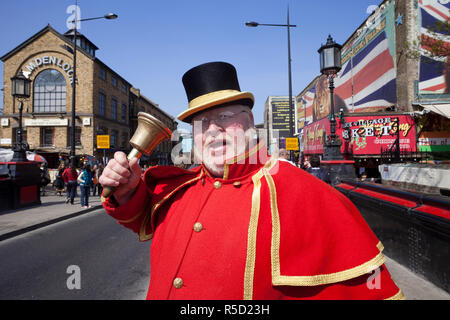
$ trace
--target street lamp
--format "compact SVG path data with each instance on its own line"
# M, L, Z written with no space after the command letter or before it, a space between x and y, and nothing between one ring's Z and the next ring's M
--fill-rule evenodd
M339 160L343 159L340 149L342 143L337 134L336 133L336 119L334 109L334 78L341 68L341 50L342 46L334 41L329 34L326 44L321 46L318 52L320 55L320 70L322 74L327 76L329 81L330 97L330 106L331 110L330 115L330 135L327 140L326 147L326 151L324 154L324 160Z
M27 143L23 141L22 124L23 100L29 98L30 94L31 80L25 77L21 69L18 74L11 78L12 84L12 93L13 98L18 98L19 102L19 126L17 130L16 137L16 141L13 147L14 152L12 162L21 162L28 161L26 157L26 151L28 147Z
M104 19L110 20L115 19L119 16L115 15L117 14L109 13L103 16L90 18L81 19L77 19L76 12L75 10L75 19L71 21L74 25L73 32L73 70L72 93L72 101L71 124L71 150L70 152L71 162L75 167L76 163L75 142L75 120L76 98L76 80L77 82L76 73L76 63L77 43L76 45L77 37L77 22L87 21L91 20Z
M287 31L288 47L288 66L289 88L289 134L292 138L294 134L293 114L292 93L292 82L291 69L290 34L290 27L296 27L296 25L291 25L289 22L289 7L287 13L287 24L264 24L252 21L247 22L244 24L248 27L269 26L282 27L286 27ZM293 161L293 155L290 151L290 160Z

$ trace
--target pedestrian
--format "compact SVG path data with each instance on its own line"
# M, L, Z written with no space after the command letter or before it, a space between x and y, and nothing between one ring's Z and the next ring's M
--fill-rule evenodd
M42 196L45 196L45 190L46 186L50 183L51 180L49 175L48 166L46 162L43 162L41 165L40 170L40 174L41 182L40 186L41 188L41 192Z
M325 182L329 183L330 181L329 177L329 173L327 169L323 168L320 167L320 158L317 156L312 156L310 160L310 166L306 171L316 177Z
M92 173L90 164L86 163L83 169L80 173L77 179L80 185L81 197L81 207L84 208L90 208L89 201L90 190L93 178L93 174Z
M55 179L53 183L54 186L57 194L59 193L60 196L62 196L62 191L63 193L65 184L62 176L65 169L65 165L64 162L61 162L56 173Z
M279 150L278 156L280 161L284 161L291 164L295 166L295 164L291 161L289 159L289 153L285 148L284 150L283 148Z
M102 164L101 162L98 166L97 172L96 173L98 182L96 186L97 186L97 195L100 197L102 193L103 189L102 185L99 182L100 176L102 175L104 168L103 162Z
M70 163L69 167L64 170L63 174L63 178L66 188L67 192L66 203L69 203L69 200L72 205L74 204L74 199L76 194L78 173L74 165Z
M92 169L92 183L91 188L92 192L92 196L96 196L97 186L98 182L98 178L97 174L98 170L98 166L96 163Z
M257 140L252 111L254 100L252 93L240 91L235 67L225 62L214 62L197 66L183 75L183 82L188 98L188 109L179 115L178 119L192 125L195 158L202 164L188 171L172 166L158 166L149 168L141 180L141 171L137 159L128 160L123 152L116 152L103 171L100 184L116 187L114 195L102 201L106 212L121 224L137 233L141 241L151 240L151 269L148 299L354 299L372 299L403 298L402 294L391 278L384 264L383 247L353 204L338 191L295 166L268 156L264 140ZM375 270L380 284L376 290L366 284L373 280Z

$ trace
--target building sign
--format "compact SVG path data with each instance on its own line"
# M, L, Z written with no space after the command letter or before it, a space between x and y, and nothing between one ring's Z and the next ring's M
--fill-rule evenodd
M323 119L308 125L304 127L303 142L303 148L305 154L323 154L323 146L326 139L327 129L329 130L329 122L327 118Z
M418 145L419 151L426 152L450 152L450 132L423 132L419 138Z
M25 119L24 121L24 125L29 127L36 126L68 126L68 119L50 118L41 118L39 119Z
M97 148L100 149L109 149L110 147L110 136L108 135L97 135Z
M414 120L411 116L405 115L388 115L386 116L355 116L345 117L345 123L341 122L339 118L337 119L336 132L342 140L341 152L356 155L378 155L393 145L398 137L400 142L400 151L416 152L416 133ZM330 127L328 118L323 119L305 127L304 139L303 141L305 154L323 154L323 146L326 140L326 136L330 134Z
M73 68L71 64L67 62L60 58L53 56L40 56L42 57L37 57L26 63L22 72L28 77L36 70L40 67L49 65L53 65L58 67L64 71L67 75L71 84L73 81Z
M2 127L6 127L9 126L9 119L7 118L2 118L1 121L1 125Z
M12 139L10 138L4 138L0 139L0 144L3 145L11 145L12 141Z
M271 98L272 122L272 126L273 130L278 130L280 139L281 138L290 136L289 115L289 98ZM294 117L293 120L294 122Z
M83 125L86 126L90 126L91 124L91 118L82 118Z
M298 139L299 138L286 138L285 141L286 146L286 150L298 151L299 150Z

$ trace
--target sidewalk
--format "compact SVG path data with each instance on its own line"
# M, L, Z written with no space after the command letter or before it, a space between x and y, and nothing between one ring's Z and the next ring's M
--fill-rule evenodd
M89 196L89 204L93 207L82 209L80 202L80 193L78 188L78 197L76 197L73 205L65 203L66 197L65 193L61 196L55 194L54 190L47 188L45 197L41 195L41 205L2 212L0 214L0 241L52 224L61 221L101 208L101 201L99 196Z

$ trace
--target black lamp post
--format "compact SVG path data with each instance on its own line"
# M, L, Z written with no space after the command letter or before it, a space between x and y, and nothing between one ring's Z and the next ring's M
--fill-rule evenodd
M19 125L16 136L16 141L13 147L14 154L12 160L14 162L21 162L28 161L26 157L26 151L29 145L23 139L22 124L23 100L29 98L30 94L31 80L25 77L21 69L18 74L11 78L12 84L12 94L13 98L18 98L19 102Z
M294 132L293 115L294 109L292 101L292 86L291 65L291 61L290 38L290 27L296 27L296 25L291 25L289 22L289 8L287 14L287 24L263 24L252 21L244 23L248 27L267 26L286 27L287 31L288 47L288 66L289 88L289 133L290 137L294 137ZM293 155L290 151L290 160L293 161Z
M336 119L334 109L334 78L341 68L341 50L342 46L334 41L329 34L326 44L321 46L321 47L318 51L320 55L320 69L322 74L327 76L329 81L330 97L330 106L331 110L330 115L330 135L327 140L326 145L326 149L324 153L324 160L342 160L343 158L340 149L342 142L336 132Z
M106 19L110 20L115 19L118 17L116 14L110 13L100 17L87 18L83 19L77 19L77 16L75 16L75 19L71 21L74 25L73 32L73 70L72 93L72 101L71 124L71 148L70 152L71 162L74 166L76 165L75 140L75 120L76 112L75 114L76 104L76 80L77 82L76 73L76 63L77 43L76 45L77 39L77 22L93 20L100 19Z

